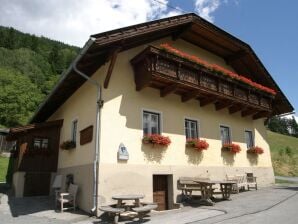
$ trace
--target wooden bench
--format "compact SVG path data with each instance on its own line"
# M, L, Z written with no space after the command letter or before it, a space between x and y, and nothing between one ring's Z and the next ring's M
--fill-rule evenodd
M120 214L126 210L123 208L116 208L109 206L103 206L99 207L100 208L98 209L102 211L108 213L108 215L110 215L114 216L114 224L117 224L119 219Z
M147 214L151 212L151 210L153 210L157 208L157 204L155 203L150 203L149 205L149 203L145 205L144 206L132 208L133 211L138 213L139 221L142 221L143 217Z

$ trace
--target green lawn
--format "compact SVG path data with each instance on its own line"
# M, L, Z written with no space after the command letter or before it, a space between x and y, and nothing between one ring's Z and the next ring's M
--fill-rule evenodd
M268 132L268 141L270 146L271 152L272 161L275 174L277 175L286 176L298 176L298 138L287 136L269 131Z
M5 182L6 180L6 176L9 160L9 158L3 157L0 156L0 182Z

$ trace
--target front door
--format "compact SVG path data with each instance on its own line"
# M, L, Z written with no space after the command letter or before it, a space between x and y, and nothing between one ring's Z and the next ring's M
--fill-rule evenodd
M168 188L167 175L153 175L153 201L158 204L157 210L159 211L168 209Z
M25 175L24 194L24 196L40 196L49 195L50 185L51 177L51 173L47 172L27 172Z

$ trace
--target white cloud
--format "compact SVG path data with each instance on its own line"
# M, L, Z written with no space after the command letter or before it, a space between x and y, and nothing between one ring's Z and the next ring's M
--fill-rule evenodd
M196 0L195 3L195 10L199 15L200 16L207 20L211 22L214 22L214 18L211 14L216 11L219 7L221 3L221 1L219 0ZM225 0L224 3L227 3L227 0Z
M293 115L290 115L282 116L282 118L292 119L294 117L297 123L298 123L298 115L297 117L294 113Z
M63 0L49 0L45 1L35 0L0 0L0 25L7 26L11 26L22 31L44 36L78 46L82 46L87 40L91 34L99 33L105 31L121 27L139 23L154 19L181 14L178 10L169 10L167 6L168 0L158 0L163 4L150 0Z

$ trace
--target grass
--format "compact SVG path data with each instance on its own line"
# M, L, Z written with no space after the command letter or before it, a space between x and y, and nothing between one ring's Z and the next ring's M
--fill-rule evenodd
M278 184L296 184L296 182L289 181L287 180L275 179L275 183Z
M275 174L275 175L286 176L298 176L298 138L287 136L269 131L268 132L268 141L270 146L271 152L272 161Z
M8 169L9 158L3 157L2 158L0 154L0 182L4 182L6 181L7 167Z

